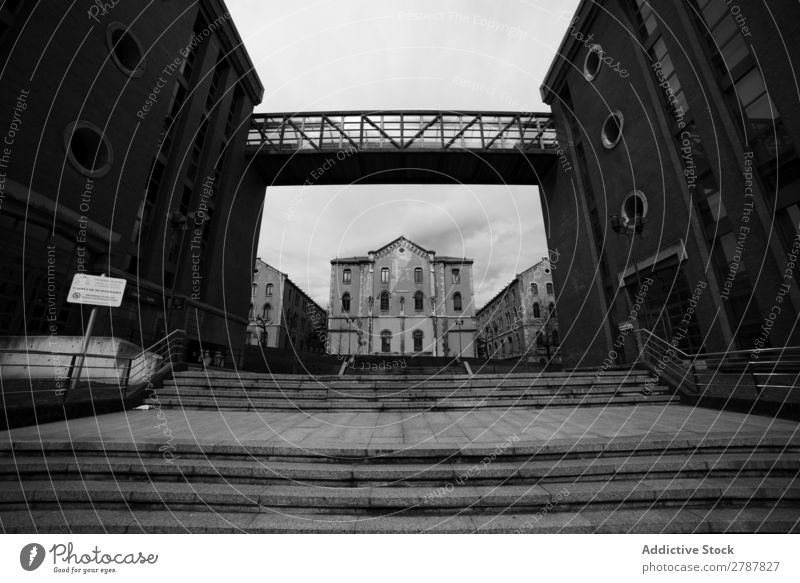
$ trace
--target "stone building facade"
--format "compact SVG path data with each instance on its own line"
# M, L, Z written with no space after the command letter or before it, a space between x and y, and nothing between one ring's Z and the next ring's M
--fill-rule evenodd
M326 323L326 312L315 302L284 273L257 258L253 272L247 344L303 352L323 353L324 349L323 341Z
M538 363L560 362L559 351L560 341L551 266L549 259L545 258L521 273L477 312L478 338L481 356L492 359L522 358L526 361Z
M331 264L330 307L328 322L329 352L333 354L378 354L475 357L475 311L472 267L473 259L437 256L435 251L425 249L404 237L399 238L366 256L332 259Z
M800 270L796 269L800 240L800 111L795 83L786 82L796 47L800 46L800 5L795 2L774 2L767 10L719 0L603 0L581 2L541 88L544 101L551 105L566 163L556 164L544 178L540 189L550 249L560 254L559 269L554 271L565 362L575 366L596 366L615 353L621 362L632 362L638 353L631 329L645 328L689 354L800 345Z
M39 3L23 0L0 5L0 141L6 140L0 151L0 253L0 331L10 335L81 335L88 308L67 302L67 292L75 273L104 274L128 280L122 307L99 310L94 335L113 336L147 347L173 329L186 329L188 357L206 351L224 351L227 363L243 347L248 319L248 284L255 254L250 245L258 229L266 183L249 165L244 153L250 117L264 90L223 1L205 0L196 3L156 2L147 6L121 1L108 10L57 2Z

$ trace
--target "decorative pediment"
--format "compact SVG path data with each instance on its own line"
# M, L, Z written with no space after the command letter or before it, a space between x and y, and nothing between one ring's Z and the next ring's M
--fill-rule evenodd
M423 248L405 237L401 236L378 250L373 252L375 259L380 258L395 253L412 253L424 258L427 258L432 252Z

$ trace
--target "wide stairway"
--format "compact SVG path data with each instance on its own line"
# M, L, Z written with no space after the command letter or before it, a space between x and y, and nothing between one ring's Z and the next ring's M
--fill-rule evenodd
M402 369L395 374L328 376L275 375L260 373L241 373L196 369L175 374L149 403L166 408L172 407L221 410L262 410L285 409L308 411L369 411L384 410L427 411L487 408L577 406L596 406L668 403L678 399L666 387L655 384L648 371L632 370L601 376L588 372L467 375L450 373L431 375L403 374ZM649 380L653 388L645 389Z
M4 532L255 533L330 532L556 533L611 532L797 532L800 528L800 442L797 423L679 405L664 389L646 390L647 375L634 371L597 378L570 374L506 379L398 380L331 381L327 387L308 379L289 379L186 371L158 393L151 410L120 413L0 433L0 526Z

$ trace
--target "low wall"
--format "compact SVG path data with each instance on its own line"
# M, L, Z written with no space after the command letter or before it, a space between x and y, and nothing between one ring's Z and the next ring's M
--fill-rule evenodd
M77 364L84 337L76 336L7 336L0 338L0 373L3 379L41 379L66 380L73 366ZM96 337L90 339L80 379L84 380L116 382L124 380L131 362L131 358L136 357L131 368L134 372L130 382L136 382L156 370L162 357L148 353L142 355L142 349L135 344L113 337Z

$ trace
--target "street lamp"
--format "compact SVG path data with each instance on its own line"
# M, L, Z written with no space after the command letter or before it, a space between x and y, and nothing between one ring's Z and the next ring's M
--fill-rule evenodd
M631 246L631 256L633 256L633 242L637 234L641 237L644 227L644 217L636 213L632 220L629 216L612 215L609 217L612 229L617 235L621 234L628 238ZM637 284L637 292L641 292L641 281L638 263L634 255L633 259ZM643 306L645 323L649 330L650 326L646 306ZM626 258L625 269L627 269L627 260Z
M457 360L460 361L461 357L462 347L461 334L461 330L464 324L464 319L458 319L454 322L454 326L458 328L458 345L459 349L457 355Z
M185 239L185 233L188 229L189 218L178 210L173 210L168 216L170 228L174 231L176 231L179 238L179 250L175 260L175 270L174 270L169 302L167 306L166 322L167 332L169 332L170 321L173 305L175 302L175 293L178 280Z

